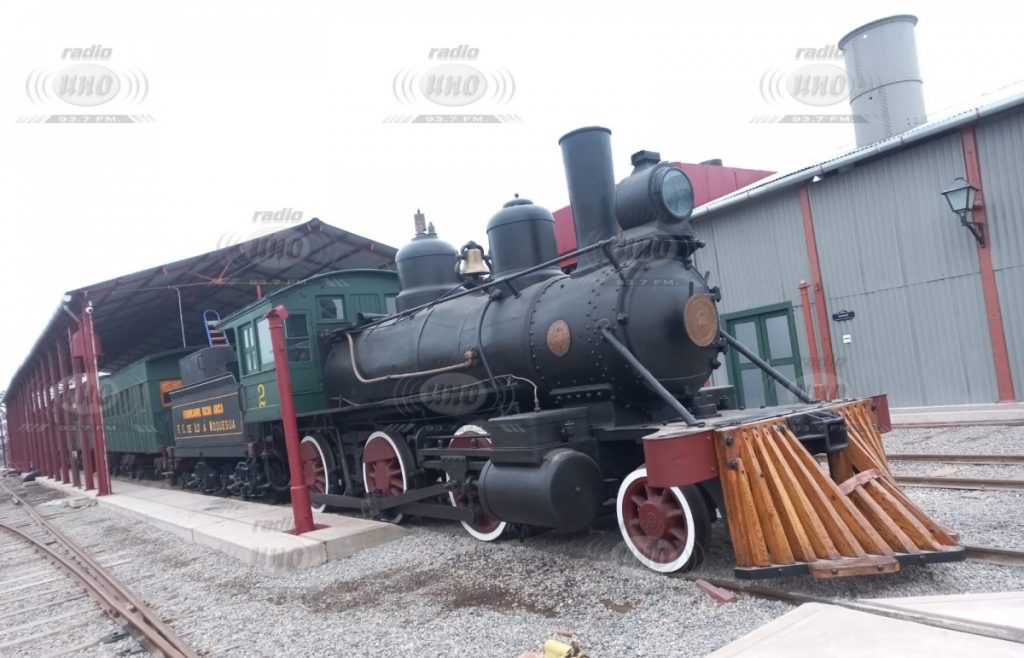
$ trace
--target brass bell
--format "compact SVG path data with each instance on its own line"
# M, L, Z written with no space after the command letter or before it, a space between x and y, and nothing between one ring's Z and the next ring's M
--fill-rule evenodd
M461 276L478 277L483 277L489 275L490 271L484 259L483 250L480 246L474 244L465 248L460 269Z

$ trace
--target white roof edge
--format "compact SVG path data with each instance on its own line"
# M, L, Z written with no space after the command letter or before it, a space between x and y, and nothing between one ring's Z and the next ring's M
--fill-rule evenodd
M690 219L697 219L712 213L786 188L888 151L895 150L978 120L1024 104L1024 91L984 106L980 106L918 127L835 158L797 170L766 182L757 182L729 195L713 200L694 209Z

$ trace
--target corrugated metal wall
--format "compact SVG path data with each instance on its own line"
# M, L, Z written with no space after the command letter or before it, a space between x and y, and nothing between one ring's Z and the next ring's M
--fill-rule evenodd
M830 314L843 308L856 312L855 321L832 323L833 346L842 393L854 395L888 392L893 405L901 406L992 402L996 396L994 370L990 351L975 242L950 211L940 193L953 178L965 175L959 134L953 134L860 166L810 186L809 191Z
M696 266L701 273L710 271L709 283L720 287L723 296L718 310L724 314L785 302L793 303L804 376L809 386L811 375L798 283L809 278L806 247L798 199L795 188L760 200L715 213L693 223L695 232L708 245L696 253ZM728 383L725 365L714 374L714 383L719 385Z
M1024 112L983 122L977 128L977 139L993 260L1015 390L1018 399L1024 399Z

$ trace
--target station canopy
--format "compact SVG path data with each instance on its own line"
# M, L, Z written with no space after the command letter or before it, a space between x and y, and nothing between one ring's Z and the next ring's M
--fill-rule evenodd
M102 352L99 358L99 369L113 372L148 355L185 346L202 346L208 344L203 319L204 310L212 309L224 317L275 290L323 272L346 269L393 269L396 249L314 219L308 222L235 241L230 235L221 240L227 245L212 251L66 292L64 299L10 383L13 391L34 360L67 338L68 329L75 331L74 315L80 314L88 304L92 303L94 324Z

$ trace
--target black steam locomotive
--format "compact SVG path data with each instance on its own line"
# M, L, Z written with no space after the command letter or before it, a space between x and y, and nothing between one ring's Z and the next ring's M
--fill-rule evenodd
M557 255L552 213L522 198L510 201L488 222L489 255L473 242L458 250L441 240L418 213L416 237L396 254L399 289L393 308L379 313L364 311L333 328L315 327L306 340L317 341L326 407L299 414L304 470L316 506L354 509L395 522L407 514L456 519L477 539L494 540L511 527L585 529L602 513L617 513L630 549L650 567L669 572L698 561L720 495L713 483L654 490L646 485L641 438L673 420L696 426L729 397L729 388L702 389L726 345L718 329L717 293L694 268L691 255L702 246L689 228L694 193L687 175L648 150L632 155L632 175L615 184L608 129L583 127L560 139L578 245L572 254ZM251 396L243 392L239 405L246 419L236 441L238 462L221 471L189 435L176 435L176 456L189 455L190 487L207 488L212 480L248 494L269 488L283 491L281 433L276 421L250 422ZM234 378L211 372L237 391ZM215 455L229 458L222 439ZM173 395L187 401L191 386ZM576 268L567 274L564 265L575 258Z

